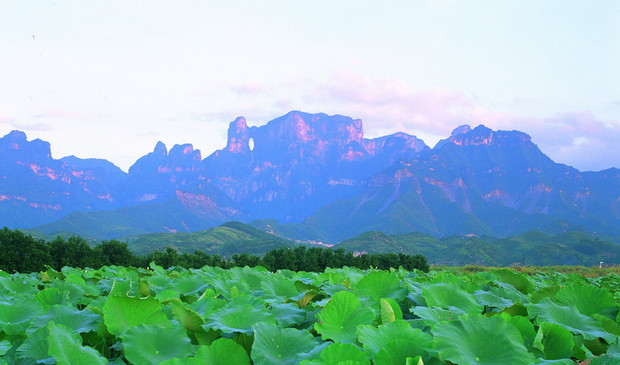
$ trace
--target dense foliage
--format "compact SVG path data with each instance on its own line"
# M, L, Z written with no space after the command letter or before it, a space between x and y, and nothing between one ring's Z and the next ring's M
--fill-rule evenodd
M392 365L415 364L586 364L595 365L617 363L620 359L620 276L614 274L594 279L572 274L537 274L530 276L505 269L470 273L406 271L402 269L386 271L348 268L328 269L320 273L281 271L273 273L262 267L225 269L214 267L187 270L176 267L166 270L153 264L146 269L107 266L97 270L83 270L69 267L29 274L0 274L0 364L235 364L296 364L311 365L334 364Z
M126 243L115 240L105 241L92 247L81 237L74 236L67 239L59 237L51 241L38 240L17 230L2 229L0 232L0 269L9 272L20 272L24 273L44 270L48 266L59 271L63 267L99 268L108 265L116 265L140 267L147 267L150 261L164 267L200 268L207 265L224 268L243 266L263 266L272 271L283 269L309 271L322 271L329 267L333 268L346 266L361 268L373 268L385 269L402 267L408 270L419 269L427 272L429 268L425 258L421 255L393 254L371 254L355 255L342 249L333 250L314 247L297 246L293 248L282 247L273 249L261 256L244 254L235 254L229 260L217 255L208 255L203 250L180 254L170 246L163 251L154 251L145 257L136 255L129 249Z

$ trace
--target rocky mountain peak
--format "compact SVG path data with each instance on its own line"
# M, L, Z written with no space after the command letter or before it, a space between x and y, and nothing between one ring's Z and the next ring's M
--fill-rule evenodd
M451 136L452 137L456 136L460 134L464 134L469 132L473 129L467 124L463 125L462 125L456 128L452 131Z
M158 141L154 149L153 153L154 155L167 156L168 153L167 148L163 142L159 141Z
M51 151L49 143L38 139L29 142L25 133L17 130L14 130L0 139L0 153L11 155L22 156L18 158L30 161L37 161L43 159L51 159Z
M243 153L249 151L248 139L249 141L248 132L248 128L245 117L237 117L234 121L230 123L228 131L228 137L227 144L224 150L234 153Z
M508 146L513 146L525 144L532 144L530 136L522 132L516 131L495 131L483 125L480 125L472 130L462 133L453 134L447 141L460 146L477 146L484 145L501 147ZM467 128L462 129L466 130Z

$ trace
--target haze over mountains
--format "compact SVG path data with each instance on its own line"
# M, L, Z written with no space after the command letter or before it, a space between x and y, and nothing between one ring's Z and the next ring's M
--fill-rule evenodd
M291 238L335 243L368 231L381 231L389 234L419 232L436 236L475 234L504 237L535 230L557 233L570 230L584 230L615 238L620 237L620 170L614 168L597 172L583 172L551 160L531 140L527 134L517 131L494 131L483 126L461 126L432 149L415 136L400 133L373 139L364 138L362 122L348 117L292 112L258 127L248 127L244 118L238 118L229 125L227 146L204 158L190 144L176 145L169 150L159 141L152 152L142 157L125 173L108 161L73 157L52 159L49 143L40 140L28 141L24 132L14 131L0 139L0 225L12 228L34 228L49 235L67 232L95 238L113 238L156 232L192 232L216 226L227 221L236 220Z

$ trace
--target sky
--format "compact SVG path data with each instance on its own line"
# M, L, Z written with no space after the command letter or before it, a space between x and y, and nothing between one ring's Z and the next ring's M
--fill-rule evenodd
M431 146L462 124L485 125L493 130L523 130L553 160L584 170L601 170L620 165L620 2L562 0L472 1L319 1L156 1L46 1L0 0L0 137L16 129L24 131L30 140L37 138L50 142L53 157L107 158L125 171L140 157L151 151L159 140L170 148L175 144L192 143L204 157L225 146L228 123L243 115L250 125L262 125L292 110L314 113L340 114L363 120L365 137L372 138L401 131L418 136Z

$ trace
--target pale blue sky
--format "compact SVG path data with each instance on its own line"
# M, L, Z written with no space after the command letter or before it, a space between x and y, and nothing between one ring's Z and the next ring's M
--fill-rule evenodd
M291 110L346 115L363 120L367 138L400 131L416 135L432 146L460 124L484 124L494 129L524 130L552 159L588 171L620 166L620 61L620 1L248 1L88 1L84 2L0 0L0 136L16 128L25 131L30 139L39 138L50 141L55 159L68 155L107 158L125 170L139 157L151 151L158 139L169 145L191 142L205 156L225 145L227 125L238 116L245 116L250 124L260 125Z

